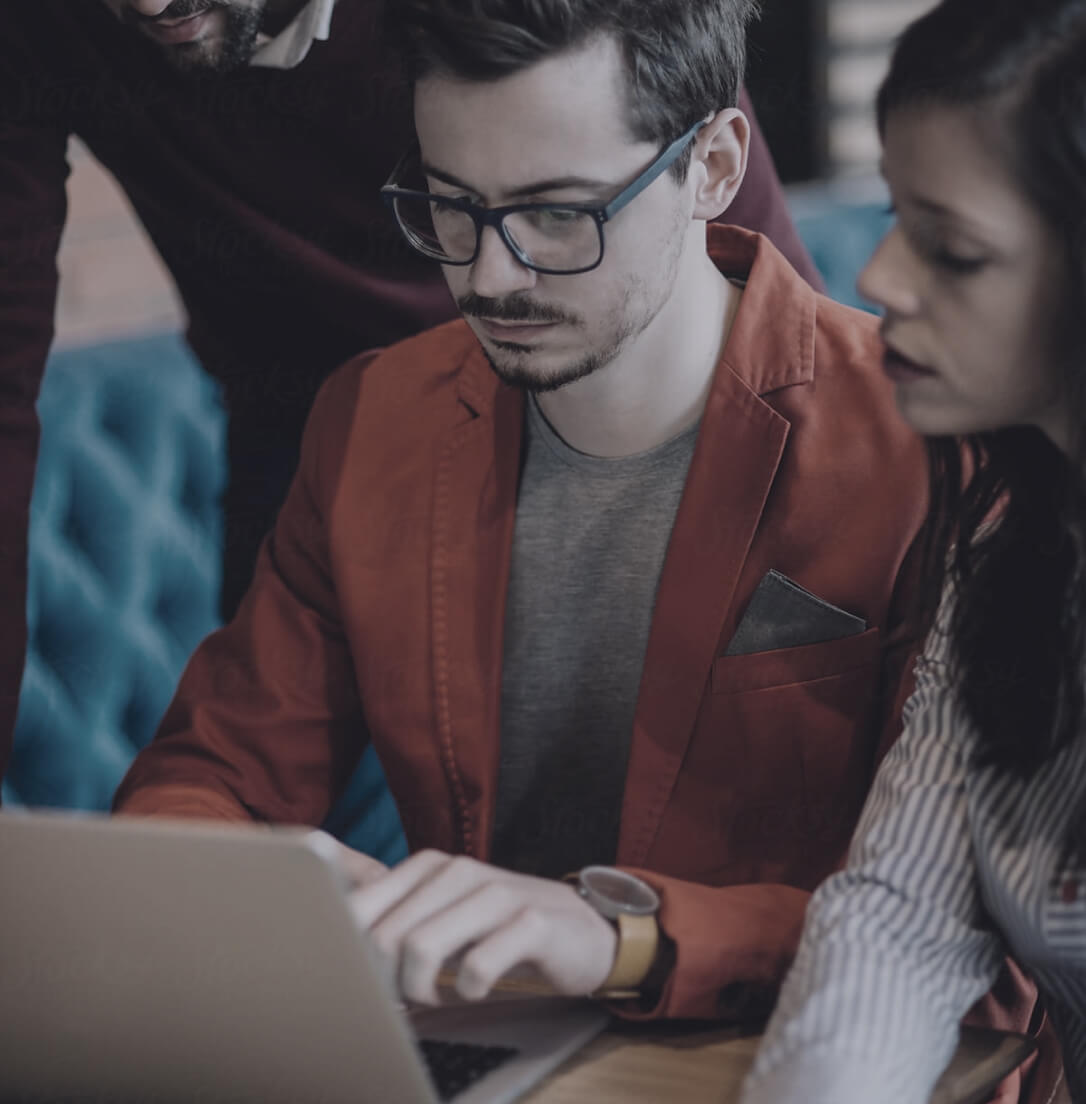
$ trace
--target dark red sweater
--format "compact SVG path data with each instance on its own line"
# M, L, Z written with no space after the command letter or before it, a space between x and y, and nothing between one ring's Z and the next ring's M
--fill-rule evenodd
M221 380L234 423L250 419L249 434L297 436L315 389L336 365L366 347L388 344L454 314L439 268L407 251L377 192L412 135L408 91L393 80L374 33L377 0L338 0L328 41L317 43L295 70L248 68L232 74L196 77L173 70L155 45L119 23L100 0L4 0L0 7L0 774L6 762L25 647L26 529L38 434L33 406L51 337L56 285L55 255L65 216L66 142L77 134L120 182L175 279L189 314L191 343L208 370ZM793 230L764 142L756 133L750 172L728 219L769 234L809 279L818 279Z

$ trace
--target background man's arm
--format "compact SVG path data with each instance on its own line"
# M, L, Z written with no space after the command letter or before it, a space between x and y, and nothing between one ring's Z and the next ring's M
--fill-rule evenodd
M63 103L42 77L14 14L0 14L0 777L9 759L26 646L27 537L30 501L39 437L35 404L52 336L57 282L56 255L66 214L67 131L61 120Z

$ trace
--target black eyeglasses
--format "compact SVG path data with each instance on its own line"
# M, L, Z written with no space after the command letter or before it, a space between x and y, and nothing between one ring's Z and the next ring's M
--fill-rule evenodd
M421 254L447 265L470 265L477 259L483 227L492 226L520 264L544 274L569 275L591 271L601 263L604 250L603 226L667 170L685 150L703 124L701 120L663 150L640 175L606 204L580 203L530 203L487 208L466 199L443 196L399 186L415 154L403 158L380 193L389 204L409 245Z

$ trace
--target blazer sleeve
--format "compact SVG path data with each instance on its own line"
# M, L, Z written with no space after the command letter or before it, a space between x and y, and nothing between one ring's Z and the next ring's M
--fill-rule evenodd
M660 928L675 957L665 983L653 1005L616 1002L612 1010L627 1019L669 1018L673 1017L744 1021L764 1019L773 1007L782 982L796 954L811 893L806 890L783 884L708 886L666 877L649 870L632 871L655 887L661 899ZM879 672L878 705L874 712L871 734L871 774L902 731L902 710L914 687L912 667L921 645L910 617L922 568L925 537L923 528L914 538L899 567L883 634ZM844 867L846 856L842 849L837 868Z
M300 465L275 526L261 548L253 582L232 623L207 638L193 654L154 741L138 755L115 796L114 811L124 813L311 824L321 822L348 779L368 739L351 656L340 619L328 552L328 516L343 460L360 377L369 356L351 362L327 380L316 399L303 436Z
M949 691L941 646L936 645L919 667L916 690L907 707L905 732L884 761L862 816L846 870L831 877L812 897L799 952L742 1098L744 1104L831 1100L838 1104L866 1103L876 1097L887 1104L924 1104L956 1047L960 1017L998 978L1006 948L985 920L968 822L969 726Z
M58 102L34 56L22 20L20 4L0 9L0 118L0 474L0 678L0 776L4 771L10 750L26 646L27 537L30 502L40 431L35 406L47 354L52 341L57 282L56 256L66 215L67 131Z

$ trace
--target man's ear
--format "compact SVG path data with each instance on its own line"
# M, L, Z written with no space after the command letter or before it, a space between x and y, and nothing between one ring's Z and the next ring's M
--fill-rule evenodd
M688 175L695 185L693 218L709 221L718 217L731 205L740 187L746 171L750 141L750 125L745 115L737 108L726 108L718 112L699 130L694 146Z

